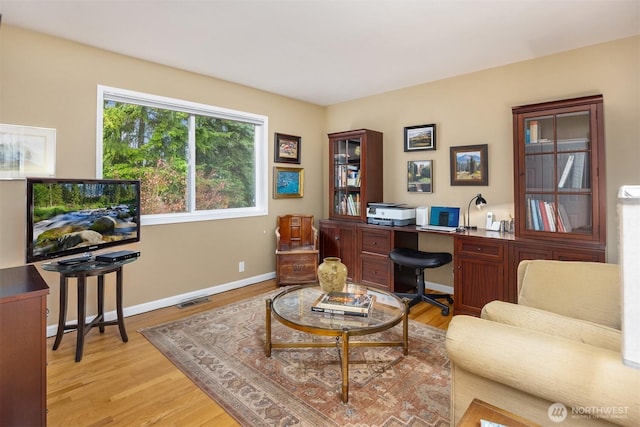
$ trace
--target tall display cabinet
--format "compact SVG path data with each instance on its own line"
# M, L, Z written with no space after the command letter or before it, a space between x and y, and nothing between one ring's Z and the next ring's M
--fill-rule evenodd
M366 222L366 208L368 202L381 202L383 185L382 154L382 136L380 132L363 129L359 130L329 134L329 150L330 172L329 191L331 205L329 215L330 219L352 220L362 222Z
M329 134L329 219L320 221L320 251L321 259L330 256L338 256L347 267L350 280L360 280L356 264L356 224L366 222L366 210L368 202L383 202L383 136L380 132L364 129Z
M517 238L513 248L516 265L519 260L537 258L567 260L604 261L606 245L606 217L603 98L599 95L517 107L513 107L515 193L514 197L516 221L515 234Z

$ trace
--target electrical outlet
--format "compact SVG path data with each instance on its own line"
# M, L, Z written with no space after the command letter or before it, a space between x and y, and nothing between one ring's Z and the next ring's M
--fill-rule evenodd
M240 261L238 267L238 271L240 272L244 272L245 268L245 264L244 261Z

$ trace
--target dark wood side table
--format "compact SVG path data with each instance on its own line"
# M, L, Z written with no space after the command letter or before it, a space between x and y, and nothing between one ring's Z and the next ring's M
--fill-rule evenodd
M519 416L475 398L471 403L457 425L457 427L477 427L481 425L480 420L484 420L512 427L540 427L540 425L532 422Z
M77 337L75 361L78 362L82 359L83 353L84 339L87 333L94 327L98 327L101 333L104 333L105 326L118 325L120 334L123 342L128 342L128 337L125 328L123 310L123 266L134 261L138 258L131 258L126 260L110 263L94 261L71 265L61 265L56 262L44 263L42 266L44 270L58 272L60 276L60 299L59 318L56 338L52 349L57 351L66 330L77 330ZM117 319L109 322L104 319L104 276L110 273L116 273L116 309ZM86 323L86 291L87 277L97 276L97 314L91 322ZM69 278L76 278L77 286L77 324L66 324L67 306L67 294Z

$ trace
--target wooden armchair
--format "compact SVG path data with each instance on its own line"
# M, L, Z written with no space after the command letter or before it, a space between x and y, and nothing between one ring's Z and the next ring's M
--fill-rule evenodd
M277 217L276 240L276 278L278 286L292 284L310 283L317 281L317 273L319 252L318 241L318 230L314 227L314 215L286 215Z

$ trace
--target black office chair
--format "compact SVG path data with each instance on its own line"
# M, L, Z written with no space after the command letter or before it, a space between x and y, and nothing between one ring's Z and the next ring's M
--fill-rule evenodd
M410 298L409 307L423 301L441 308L442 316L449 316L449 307L437 299L446 299L450 304L454 302L449 294L439 294L425 293L424 269L429 268L435 268L452 262L452 254L443 252L424 252L407 248L396 248L390 252L389 257L398 265L415 269L416 273L416 293L395 293L398 297Z

